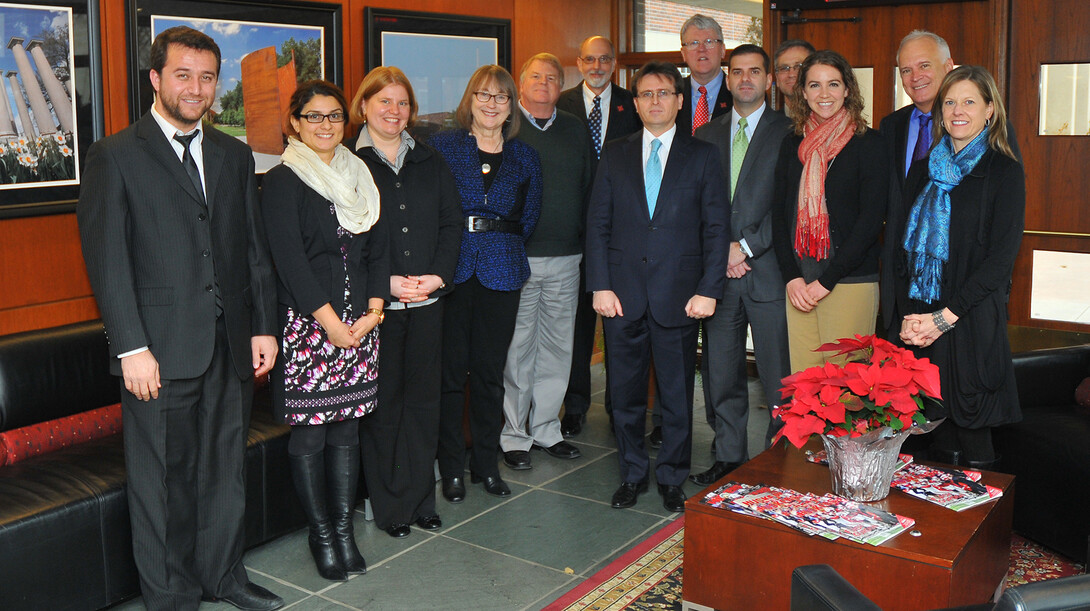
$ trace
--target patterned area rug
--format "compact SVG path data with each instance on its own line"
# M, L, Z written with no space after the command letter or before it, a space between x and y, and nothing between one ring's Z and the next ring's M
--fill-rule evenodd
M684 520L683 516L662 529L547 607L542 611L565 611L676 610L681 608ZM1014 533L1011 540L1010 563L1006 579L1006 588L1032 582L1085 573L1086 566L1076 563Z

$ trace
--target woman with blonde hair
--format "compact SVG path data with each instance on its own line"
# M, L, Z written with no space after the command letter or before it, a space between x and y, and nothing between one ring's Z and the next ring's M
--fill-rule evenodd
M992 76L983 67L966 65L948 72L937 94L933 132L933 146L928 157L913 164L906 179L901 218L889 218L898 241L892 265L895 283L882 289L892 293L895 309L888 335L939 366L943 407L928 417L948 416L946 421L933 432L929 458L951 464L965 464L975 468L994 469L998 463L991 438L991 427L1019 421L1021 416L1007 331L1007 309L1012 273L1024 229L1025 175L1009 141L1005 108Z
M459 128L436 134L431 143L447 162L453 174L460 199L462 218L461 248L454 279L456 288L449 298L444 312L441 420L438 458L444 496L452 503L465 499L464 470L466 449L462 426L465 384L469 380L469 419L472 444L470 467L472 482L482 482L485 492L505 498L511 491L498 473L498 449L503 420L503 371L518 309L520 292L530 273L524 244L534 229L540 212L542 184L539 156L532 147L514 138L518 131L520 119L515 81L501 66L487 65L473 73L455 115Z
M383 222L394 230L389 235L390 272L385 317L379 336L384 351L378 382L378 410L360 425L363 468L376 525L395 538L410 534L410 523L429 531L443 526L435 504L434 463L439 440L441 343L444 297L452 290L461 236L458 193L448 166L436 150L410 136L418 108L412 86L400 68L380 66L371 71L361 83L351 103L351 118L362 126L355 144L356 153L368 166L379 190Z
M835 51L817 51L802 62L794 92L795 134L784 138L778 163L773 209L773 240L788 294L787 316L791 370L796 371L824 363L825 355L813 351L822 344L839 338L874 333L878 305L879 237L882 227L888 195L889 157L878 133L866 126L861 93L850 64Z

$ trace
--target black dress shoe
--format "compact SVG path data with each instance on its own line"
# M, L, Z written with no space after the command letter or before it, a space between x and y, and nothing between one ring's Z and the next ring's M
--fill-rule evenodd
M466 491L463 477L442 477L442 494L450 503L460 503L465 499Z
M573 459L581 457L581 451L573 445L565 441L561 441L551 446L547 447L536 445L532 448L544 451L551 456L561 459Z
M703 486L709 486L725 476L742 464L739 463L716 461L710 469L698 474L691 474L688 479L694 483Z
M649 446L652 448L658 449L662 447L663 439L661 426L654 426L647 440Z
M503 480L498 475L494 476L480 476L471 473L471 483L483 483L484 490L489 494L494 496L503 497L510 496L511 490Z
M513 470L527 470L532 468L531 458L529 452L520 450L503 451L503 461L506 466Z
M636 503L639 494L647 491L648 487L648 480L643 480L635 483L631 482L623 482L613 495L611 502L611 507L619 509L633 507Z
M388 535L394 538L403 538L409 535L411 531L409 524L399 523L394 523L384 529Z
M582 430L583 425L585 421L585 414L566 414L561 420L561 434L565 439L569 439L579 434Z
M438 515L432 515L428 516L422 516L417 519L415 523L417 526L425 530L436 530L442 527L442 521Z
M684 504L687 497L682 490L680 486L674 485L667 485L659 484L658 488L663 500L663 505L666 510L673 512L680 512L684 511Z
M282 608L285 604L284 600L263 587L250 582L245 585L242 589L232 594L223 597L219 599L241 609L249 611L270 611Z

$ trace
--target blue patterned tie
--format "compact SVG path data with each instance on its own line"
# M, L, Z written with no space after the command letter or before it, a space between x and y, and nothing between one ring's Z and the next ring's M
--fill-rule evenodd
M656 138L651 142L651 153L646 163L644 176L646 196L649 214L649 217L653 217L661 184L662 176L662 166L659 157L659 151L662 145L661 141Z
M589 125L592 139L596 153L596 157L600 158L602 145L601 138L601 130L602 120L601 101L600 96L595 96L593 100L594 105L589 117Z

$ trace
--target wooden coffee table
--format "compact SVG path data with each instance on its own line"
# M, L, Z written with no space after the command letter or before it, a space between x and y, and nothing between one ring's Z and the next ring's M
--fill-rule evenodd
M789 610L791 573L799 565L828 564L885 611L933 609L991 601L1008 569L1015 477L985 471L982 482L1003 490L1003 497L960 513L892 490L887 498L871 505L915 519L919 537L906 532L879 546L859 544L842 539L834 541L808 536L778 523L704 505L700 500L720 484L716 483L685 503L683 601L686 609L747 610ZM806 461L803 452L782 440L721 480L763 484L819 494L831 492L829 468ZM820 440L814 438L806 449L821 450Z

